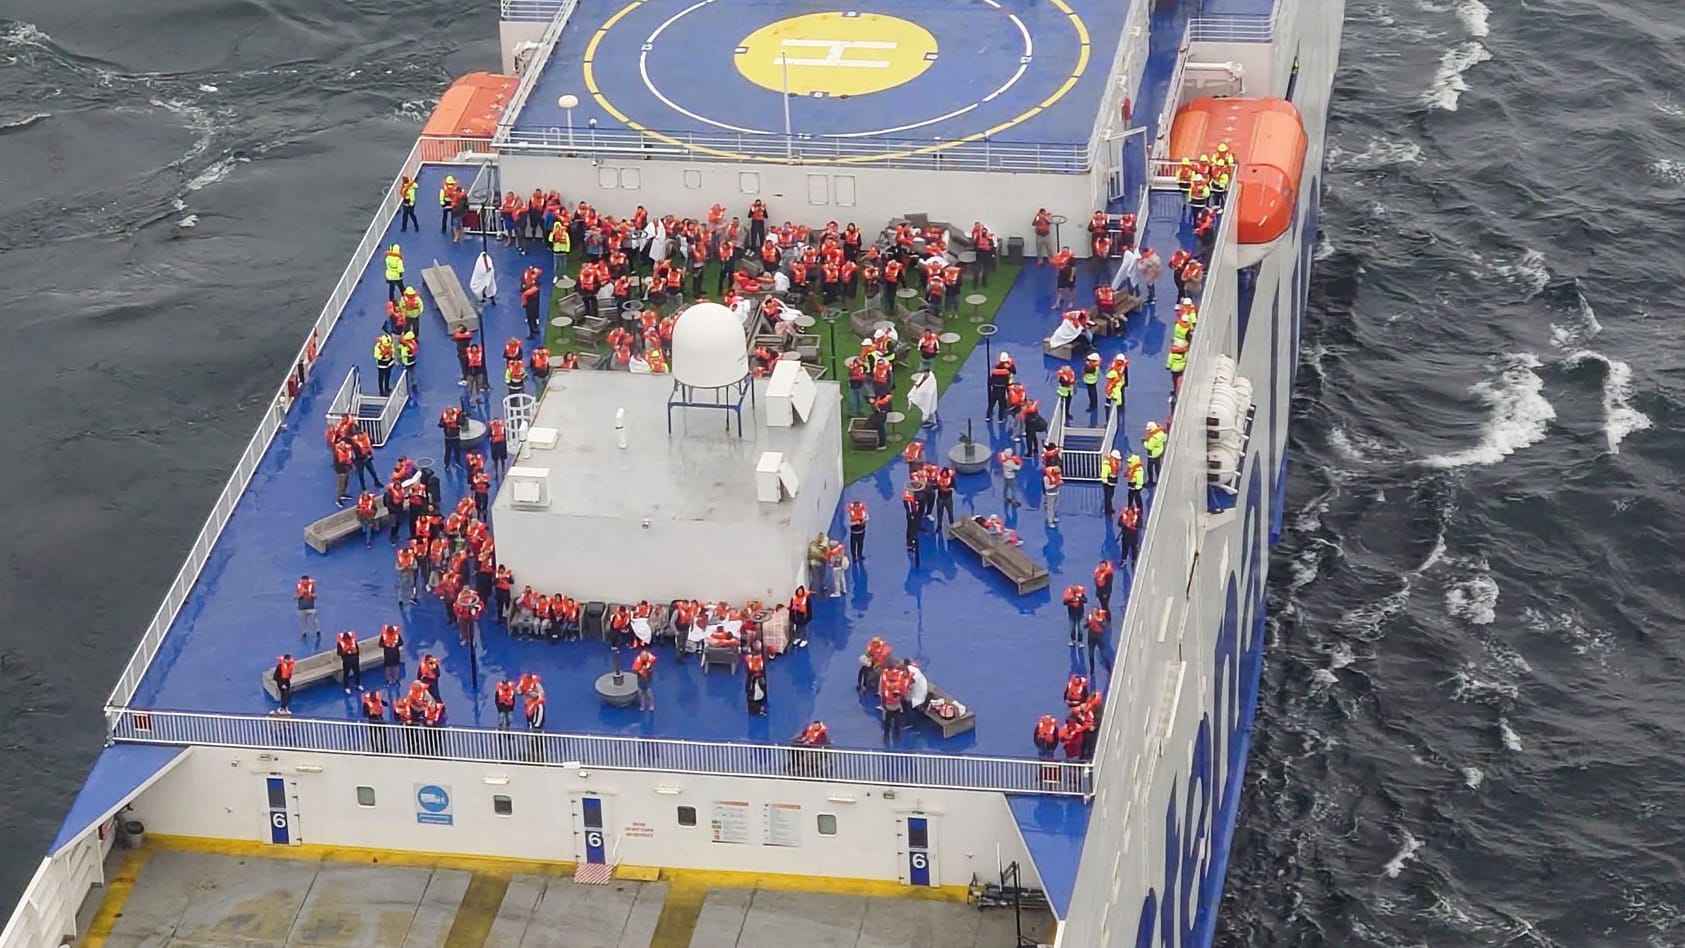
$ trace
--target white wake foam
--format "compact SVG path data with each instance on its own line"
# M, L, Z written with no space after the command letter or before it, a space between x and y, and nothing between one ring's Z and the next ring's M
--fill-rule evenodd
M1489 23L1490 9L1480 0L1463 0L1456 5L1455 13L1469 35L1476 38L1486 37L1490 33Z
M1470 89L1464 74L1474 67L1491 59L1491 55L1484 45L1472 40L1454 45L1444 53L1434 76L1423 96L1424 102L1431 107L1447 111L1458 111L1461 95Z
M1530 296L1542 292L1549 283L1551 275L1543 253L1528 248L1514 263L1499 263L1491 265L1493 270L1507 279L1527 287Z
M1493 464L1544 439L1548 433L1549 423L1556 418L1555 408L1543 395L1544 380L1534 371L1542 364L1533 354L1510 354L1500 358L1498 377L1477 382L1470 390L1488 407L1489 414L1479 445L1461 451L1429 457L1423 462L1432 467L1445 468Z
M20 130L52 117L51 113L43 112L37 112L16 120L0 120L0 131Z
M1504 748L1512 752L1521 752L1523 748L1523 743L1521 739L1511 726L1506 716L1500 716L1498 720L1499 735Z
M1383 874L1389 878L1395 878L1399 876L1407 862L1414 857L1423 844L1406 830L1402 830L1403 840L1400 850L1383 866Z
M1446 606L1450 614L1474 625L1489 625L1496 619L1496 607L1500 593L1499 586L1489 573L1483 571L1458 580L1445 593Z
M1485 779L1485 775L1483 771L1476 767L1470 766L1462 768L1462 772L1465 786L1471 789L1478 789Z
M1653 423L1651 418L1632 405L1633 389L1633 374L1631 366L1624 361L1611 358L1596 350L1580 349L1569 353L1566 364L1572 367L1587 361L1596 361L1605 364L1605 374L1602 385L1601 401L1604 417L1604 431L1609 452L1618 455L1621 442L1633 432L1649 429Z

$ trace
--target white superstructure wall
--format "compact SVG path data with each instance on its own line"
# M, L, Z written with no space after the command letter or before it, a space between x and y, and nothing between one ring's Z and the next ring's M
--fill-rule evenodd
M926 819L931 840L926 856L932 885L966 885L974 873L994 879L998 859L1019 862L1028 886L1040 885L1006 800L1000 793L914 789L758 778L733 778L545 766L472 763L422 758L378 757L197 747L189 758L136 800L134 814L152 833L271 842L273 812L267 784L276 777L286 785L288 842L567 862L586 860L588 844L581 802L593 798L602 815L600 844L609 863L908 882L907 818Z

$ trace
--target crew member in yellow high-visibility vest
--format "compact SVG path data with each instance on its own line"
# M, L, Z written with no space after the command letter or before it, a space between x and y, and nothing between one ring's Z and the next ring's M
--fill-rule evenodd
M1122 454L1115 449L1102 459L1100 478L1103 490L1104 512L1107 517L1112 515L1114 507L1114 496L1117 483L1122 467Z
M549 241L553 257L553 286L561 287L561 281L566 275L571 249L571 239L567 223L562 217L558 216L551 226Z
M1130 454L1124 463L1124 474L1127 485L1127 497L1126 502L1129 506L1139 510L1143 507L1142 492L1145 485L1145 474L1140 456L1136 454Z
M1164 452L1167 445L1167 432L1156 422L1148 422L1142 445L1146 453L1146 487L1155 487L1158 479L1158 474Z
M389 302L396 301L400 296L404 287L404 263L400 244L395 243L390 246L385 255L384 262L385 277L389 291Z
M391 373L396 360L396 345L390 332L382 332L377 338L373 347L373 355L377 370L379 395L383 397L391 394Z

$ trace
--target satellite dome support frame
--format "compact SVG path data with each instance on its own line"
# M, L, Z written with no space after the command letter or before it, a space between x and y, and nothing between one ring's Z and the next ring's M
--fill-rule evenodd
M747 373L741 379L723 386L703 387L685 385L675 378L668 402L668 430L670 437L673 432L673 409L678 408L693 408L717 410L731 413L736 417L738 438L743 438L742 408L745 398L749 400L752 410L757 405L753 382L753 373ZM726 431L730 432L732 419L728 417L725 424ZM712 400L700 400L700 396L705 394L713 396Z

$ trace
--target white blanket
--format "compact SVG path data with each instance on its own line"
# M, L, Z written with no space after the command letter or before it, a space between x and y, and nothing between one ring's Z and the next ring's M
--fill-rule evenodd
M497 287L495 269L490 253L482 252L475 265L470 282L470 288L476 297L483 300L493 298L497 295Z
M1050 336L1048 342L1051 347L1057 348L1074 342L1082 333L1081 327L1069 320L1061 318L1058 325Z
M933 372L921 372L916 376L908 397L909 404L919 410L924 418L932 418L936 414L939 395L938 385Z

